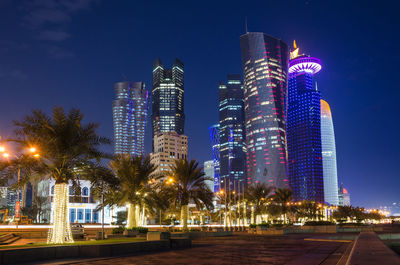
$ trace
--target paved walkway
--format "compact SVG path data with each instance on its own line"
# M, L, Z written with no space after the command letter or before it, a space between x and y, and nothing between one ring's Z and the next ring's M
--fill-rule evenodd
M382 265L400 265L400 258L397 254L384 244L374 232L361 232L353 248L350 259L349 265L373 265L377 264Z
M274 264L309 265L319 264L330 265L336 264L349 244L348 242L334 242L336 241L325 242L304 240L308 235L266 236L260 236L254 235L243 234L230 237L216 238L205 238L193 241L193 248L189 249L179 250L135 256L85 260L78 260L60 261L46 264L109 264L117 265L124 264L242 264Z

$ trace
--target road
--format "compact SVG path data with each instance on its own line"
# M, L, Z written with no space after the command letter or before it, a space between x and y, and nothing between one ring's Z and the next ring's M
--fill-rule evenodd
M177 250L158 253L153 253L135 256L129 256L97 259L61 261L42 263L40 264L98 264L105 265L111 264L115 265L124 264L232 264L286 264L290 265L297 264L301 265L314 264L333 265L337 263L350 243L333 241L324 242L304 240L307 235L266 236L249 235L244 233L239 235L235 235L231 237L205 238L193 241L193 247L190 249Z

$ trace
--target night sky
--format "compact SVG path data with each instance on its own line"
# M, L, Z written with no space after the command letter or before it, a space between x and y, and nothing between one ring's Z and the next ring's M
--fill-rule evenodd
M0 87L1 91L0 118L0 136L6 137L12 136L12 121L21 118L37 107L49 113L54 105L81 108L87 120L101 123L100 134L112 138L113 134L111 103L115 96L113 84L120 81L144 81L151 91L152 63L159 56L166 67L170 67L176 56L185 63L185 132L189 137L189 157L202 162L211 159L211 154L208 127L218 121L218 81L225 81L228 73L242 73L239 37L245 33L245 19L247 15L249 31L263 32L282 39L291 46L294 38L302 52L321 59L324 68L316 77L323 98L331 105L336 137L339 184L343 182L350 192L353 205L376 207L400 201L400 134L399 76L397 65L399 61L399 20L396 16L395 1L167 1L45 0L14 1L0 0ZM151 131L148 127L146 150L151 148Z

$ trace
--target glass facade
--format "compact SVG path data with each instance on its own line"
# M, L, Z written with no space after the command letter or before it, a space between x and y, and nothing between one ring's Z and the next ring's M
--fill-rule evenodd
M286 147L285 102L287 86L288 58L289 60L288 47L284 42L280 40L262 33L255 33L251 32L241 36L240 40L244 78L244 103L246 139L246 157L247 179L248 184L255 183L266 183L278 188L288 187L288 181L286 173Z
M323 169L324 195L326 202L333 205L339 205L338 192L338 186L337 169L336 154L335 139L333 123L331 111L329 104L325 101L321 99L321 137L322 147Z
M145 88L145 84L142 82L120 82L115 84L116 100L114 100L112 105L114 129L114 153L117 154L124 154L123 153L135 155L142 155L144 151L144 140L148 106L148 92Z
M245 162L246 158L245 139L244 116L244 97L243 86L240 75L228 75L227 84L220 82L219 87L219 144L220 166L220 175L221 187L225 187L229 190L238 190L239 185L241 187L246 183L245 172Z
M220 143L219 128L219 124L215 124L217 125L210 126L209 128L211 144L212 154L214 166L214 192L218 192L221 188L220 183L220 151L219 153Z
M184 134L184 123L185 119L184 110L184 65L180 60L175 59L172 69L165 69L160 59L157 59L153 64L153 77L152 100L152 135L154 141L154 136L159 133L176 131L179 135Z
M289 65L289 78L287 108L287 135L288 157L288 173L290 182L290 186L293 192L294 201L310 200L323 203L324 199L323 173L322 166L321 131L320 93L314 85L313 77L321 68L319 59L303 55L298 56L291 59Z

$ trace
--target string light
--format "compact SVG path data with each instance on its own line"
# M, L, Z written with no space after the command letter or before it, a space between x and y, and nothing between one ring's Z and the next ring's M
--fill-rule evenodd
M68 219L67 211L68 201L68 183L58 183L60 184L55 184L54 189L54 198L53 217L54 223L53 221L53 226L49 231L47 243L52 244L56 244L73 243L74 241L72 235L71 228Z

